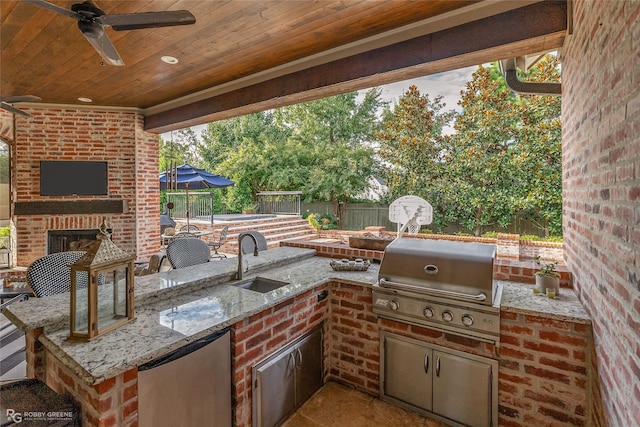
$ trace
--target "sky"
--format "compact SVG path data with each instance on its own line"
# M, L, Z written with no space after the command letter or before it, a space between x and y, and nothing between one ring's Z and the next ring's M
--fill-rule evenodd
M443 101L446 105L444 110L449 110L453 109L461 111L457 103L460 98L460 93L465 87L466 82L470 80L473 73L477 67L473 66L455 70L389 84L381 86L382 90L381 96L383 100L396 103L402 95L412 85L416 85L421 94L428 94L431 100L440 95L443 95ZM201 131L206 128L205 124L192 127L196 135L200 135ZM170 133L162 135L163 139L170 140Z
M389 84L382 86L382 98L386 101L396 103L402 95L411 85L415 85L422 95L427 94L431 100L440 95L443 95L443 101L446 105L445 110L449 110L453 109L460 110L457 103L460 98L460 93L465 87L466 82L470 80L473 73L477 67L473 66L456 70Z

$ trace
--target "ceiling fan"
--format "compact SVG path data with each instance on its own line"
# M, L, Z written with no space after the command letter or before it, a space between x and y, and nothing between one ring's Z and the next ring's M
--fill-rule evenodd
M18 96L4 97L0 96L0 109L4 109L4 110L30 118L33 117L31 114L21 110L15 107L11 104L23 102L36 102L41 100L41 98L36 96L30 95L26 95L24 96Z
M189 11L183 10L156 12L146 12L108 15L89 1L72 5L70 10L43 0L26 0L28 2L56 13L70 17L78 21L78 27L90 44L94 47L107 63L118 66L124 66L122 59L104 31L104 26L110 26L116 31L194 24L197 20Z

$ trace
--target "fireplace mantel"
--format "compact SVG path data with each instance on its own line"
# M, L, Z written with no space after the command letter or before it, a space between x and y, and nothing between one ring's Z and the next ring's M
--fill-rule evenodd
M117 213L127 213L128 209L128 204L126 200L122 199L95 199L91 200L55 201L44 201L16 202L14 205L14 215L37 215L86 214Z

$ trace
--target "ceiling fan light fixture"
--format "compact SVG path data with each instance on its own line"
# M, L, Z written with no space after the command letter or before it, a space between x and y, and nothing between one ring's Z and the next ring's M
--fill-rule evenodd
M161 59L164 62L168 64L174 65L178 63L179 61L178 59L172 56L162 56Z
M77 99L82 102L89 103L93 102L92 99L85 97L81 97L77 98Z

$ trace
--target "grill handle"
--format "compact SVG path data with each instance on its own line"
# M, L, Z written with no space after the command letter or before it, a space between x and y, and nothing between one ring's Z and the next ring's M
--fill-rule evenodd
M430 295L448 297L453 299L471 301L478 302L485 301L487 298L486 294L482 292L477 295L469 295L461 293L437 289L427 288L401 283L389 281L381 277L379 281L380 286L384 286L386 284L404 289L411 289L417 292Z

